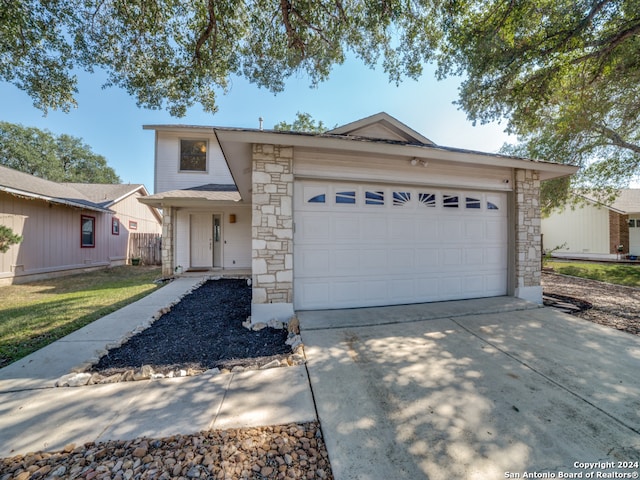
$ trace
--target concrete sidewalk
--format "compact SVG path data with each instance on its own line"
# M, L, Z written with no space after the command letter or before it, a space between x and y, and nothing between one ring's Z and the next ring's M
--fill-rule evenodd
M0 370L0 458L31 451L59 449L70 443L81 444L86 442L119 439L125 440L141 436L160 437L177 434L190 434L203 430L262 426L316 420L315 409L305 366L250 371L234 374L215 374L208 372L198 376L78 387L53 387L59 378L103 351L137 328L148 324L157 311L172 304L198 284L203 277L178 278L137 302L104 317L31 355Z

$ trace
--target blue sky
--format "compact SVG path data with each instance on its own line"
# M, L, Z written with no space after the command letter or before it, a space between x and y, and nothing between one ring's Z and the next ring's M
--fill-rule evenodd
M284 92L275 95L242 79L234 79L228 95L218 95L219 111L215 114L206 113L199 107L193 107L184 118L171 117L166 111L145 110L137 107L134 98L118 88L101 89L104 78L100 73L79 75L78 108L68 113L51 111L46 116L33 106L29 97L13 85L0 82L0 120L46 129L56 134L66 133L81 138L97 153L106 157L109 165L114 168L124 183L142 183L153 193L153 132L141 129L144 124L180 124L225 126L258 128L258 117L264 117L264 128L271 128L282 120L293 122L297 111L306 112L330 127L347 123L383 111L391 115L440 145L495 153L505 141L515 141L503 132L505 125L495 124L474 127L452 102L456 100L459 79L436 81L432 69L426 69L420 81L406 80L398 86L390 82L382 70L372 70L355 60L349 60L344 65L336 67L328 81L313 89L309 88L310 81L304 77L290 79Z

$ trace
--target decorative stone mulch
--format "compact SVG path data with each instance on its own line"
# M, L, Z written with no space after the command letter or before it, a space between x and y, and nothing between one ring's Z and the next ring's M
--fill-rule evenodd
M273 320L267 324L254 324L250 323L251 289L248 280L227 278L206 281L189 292L173 304L159 311L154 317L121 340L118 345L112 345L99 356L75 368L73 372L60 378L56 386L77 386L149 379L180 377L199 374L203 372L224 373L298 365L305 362L304 349L299 333L297 320L294 316L287 324Z
M171 479L334 479L318 422L254 428L208 431L193 435L179 435L158 439L142 438L126 441L110 441L76 446L72 444L57 452L36 452L0 459L0 480L18 480L59 478L72 479L111 479L115 480L148 479L166 480Z

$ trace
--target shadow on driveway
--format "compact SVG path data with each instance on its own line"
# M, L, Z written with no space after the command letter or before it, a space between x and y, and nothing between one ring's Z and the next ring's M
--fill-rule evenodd
M382 322L370 308L371 326L359 310L350 311L361 320L343 328L314 329L314 312L299 312L312 386L335 478L340 479L477 479L522 478L524 472L542 474L602 472L632 473L635 469L607 468L603 465L584 467L584 462L640 461L640 338L587 322L546 308L520 309L496 308L497 313L462 315L458 301L448 313L446 303L421 305L427 320L419 321L415 306L387 307L383 314L393 321ZM485 299L465 301L467 312L482 312ZM349 315L349 311L334 312L334 318Z

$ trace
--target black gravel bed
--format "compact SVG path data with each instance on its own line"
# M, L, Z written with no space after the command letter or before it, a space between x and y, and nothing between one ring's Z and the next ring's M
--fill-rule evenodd
M291 354L291 348L285 344L288 331L269 328L253 331L241 326L251 312L251 288L245 279L221 279L208 281L185 297L157 320L147 329L132 337L120 347L108 351L90 371L106 376L149 365L159 374L180 369L202 371L213 368L230 369L236 366L262 365L274 359L283 359Z

